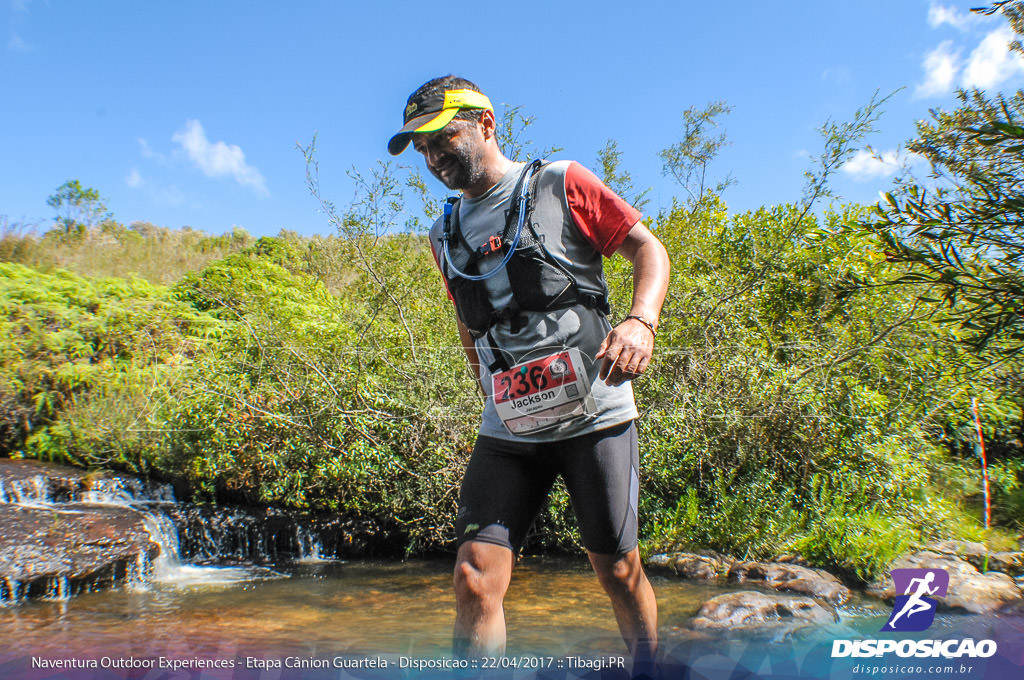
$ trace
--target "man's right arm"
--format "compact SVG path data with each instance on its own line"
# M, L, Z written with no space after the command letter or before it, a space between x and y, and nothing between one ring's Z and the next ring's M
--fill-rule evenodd
M460 340L475 378L478 384L483 390L483 386L480 382L480 364L474 341L468 329L461 321L456 311L456 319ZM433 239L429 240L435 262L440 270L441 266ZM446 292L450 301L454 304L454 299L446 284ZM486 395L486 389L482 392Z
M473 339L467 327L461 321L456 313L456 320L461 343L465 352L475 378L479 385L480 375L479 360ZM428 237L428 241L431 247L431 251L439 271L441 266L437 251L433 238ZM446 284L446 292L450 301L454 304L454 299ZM443 275L441 280L444 281Z
M474 341L467 327L457 318L458 330L461 342L471 368L478 384L480 384L480 364ZM486 389L483 393L486 394ZM483 388L481 383L481 390Z

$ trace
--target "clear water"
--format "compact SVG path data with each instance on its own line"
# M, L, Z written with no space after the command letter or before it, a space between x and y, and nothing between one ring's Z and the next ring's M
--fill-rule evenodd
M224 656L263 653L308 655L379 652L435 656L449 652L454 609L449 560L391 563L351 562L297 562L277 570L245 568L181 567L176 578L104 592L85 593L67 600L31 601L0 609L0 629L6 642L5 654L120 655ZM591 652L623 653L608 601L584 560L527 560L517 567L506 602L510 651L556 654ZM655 578L662 620L669 624L683 622L720 589Z
M387 679L457 677L450 672L418 673L391 668L385 672L259 668L165 674L158 670L54 671L31 668L31 656L55 659L141 658L262 660L355 658L376 656L439 659L449 657L454 614L449 559L384 563L362 562L295 562L266 569L191 567L185 564L178 579L78 595L69 599L31 600L0 609L0 677L21 680L114 680L224 678L251 680L328 680L353 677ZM658 597L662 650L677 672L666 677L687 677L682 668L704 668L700 677L726 680L740 666L757 674L734 677L853 679L854 660L828 658L832 640L876 636L892 608L862 596L840 610L840 620L832 625L805 628L791 635L703 635L688 630L685 624L706 600L728 589L653 575L652 582ZM516 568L506 603L510 655L625 659L608 601L584 559L527 559ZM927 636L995 637L1001 628L1015 636L1000 648L1024 650L1024 622L940 614ZM1018 663L999 658L1006 668L976 677L1024 677ZM624 678L613 670L596 675L559 668L554 677ZM515 670L492 677L533 679L550 675Z
M111 655L224 656L276 654L301 656L386 653L432 657L448 654L454 610L449 559L387 563L353 562L294 563L278 569L183 567L177 579L79 595L68 600L32 601L0 609L0 629L6 642L5 655ZM528 559L517 566L506 601L509 653L568 655L624 654L608 600L583 558L577 559ZM726 591L720 587L653 576L663 636L684 635L684 624L708 598ZM883 604L865 600L844 610L846 619L883 622L888 610Z
M367 657L377 655L438 659L449 657L454 609L450 558L401 562L336 561L324 556L317 533L297 527L298 559L266 566L203 566L184 562L179 558L178 531L163 509L174 502L169 490L151 490L115 482L90 490L87 502L130 506L143 513L150 533L162 546L159 558L143 563L117 589L73 595L66 579L54 579L45 598L18 598L18 584L8 584L16 596L0 604L0 678L35 679L237 678L277 680L361 677L422 677L398 671L383 675L257 669L194 673L138 670L74 671L31 668L31 658L60 659L246 659ZM705 668L707 678L729 677L739 666L770 678L773 667L785 671L784 677L851 678L852 662L828 659L831 640L876 636L891 610L887 604L860 595L839 610L836 622L831 625L728 635L695 633L685 625L707 599L739 588L651 576L657 596L662 650L679 668ZM572 559L527 559L517 566L505 604L510 656L608 658L625 656L609 603L583 557ZM1001 649L1021 651L1021 661L1010 660L1010 677L1024 677L1024 617L975 617L940 613L927 636L1004 637ZM44 483L31 479L0 488L0 502L45 506L53 502ZM209 539L213 554L223 554L218 536ZM258 560L268 562L269 554L257 550ZM429 677L450 677L442 671ZM564 677L581 677L584 670Z

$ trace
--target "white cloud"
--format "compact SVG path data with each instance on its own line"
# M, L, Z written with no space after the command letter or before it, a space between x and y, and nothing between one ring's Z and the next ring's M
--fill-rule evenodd
M14 52L25 53L32 51L31 45L24 40L20 35L13 33L7 44L7 49Z
M960 12L953 6L948 7L933 1L929 6L928 15L928 24L933 28L937 28L945 24L947 24L961 31L965 31L972 26L989 19L989 17L972 12Z
M925 80L915 88L915 96L924 97L945 94L952 91L955 78L959 70L960 50L954 49L952 41L946 40L926 55L923 61L923 66L925 73Z
M1008 27L1004 26L990 32L972 52L963 72L962 83L965 88L975 87L983 89L996 87L1016 75L1024 72L1024 58L1018 53L1009 51L1008 44L1014 40L1014 32Z
M877 152L870 149L861 149L854 156L841 167L841 171L858 181L865 181L873 179L890 177L896 174L904 165L909 157L894 149Z
M238 145L229 145L222 141L210 143L199 120L188 120L184 128L173 135L171 139L179 145L196 167L209 177L231 176L241 185L251 187L260 195L269 195L263 177L257 168L246 163L244 153Z
M137 168L133 168L125 179L126 185L131 188L137 188L143 185L144 181Z
M166 163L166 157L161 153L154 151L146 139L141 137L137 139L140 149L140 153L143 158L156 160L161 163Z

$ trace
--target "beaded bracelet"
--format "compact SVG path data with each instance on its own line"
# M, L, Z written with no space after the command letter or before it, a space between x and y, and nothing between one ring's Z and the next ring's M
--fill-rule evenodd
M651 331L653 337L657 337L657 331L653 323L647 320L641 316L635 315L627 315L624 320L634 319L638 321L646 327Z

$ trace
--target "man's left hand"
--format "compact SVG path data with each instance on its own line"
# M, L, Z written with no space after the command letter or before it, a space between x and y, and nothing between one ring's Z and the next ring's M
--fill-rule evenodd
M663 245L641 222L636 222L616 251L633 264L634 288L630 316L639 316L653 323L652 328L635 318L628 318L610 331L602 343L595 358L603 360L598 376L609 385L616 386L633 379L644 373L653 354L654 332L668 287L670 266L667 253Z
M628 319L611 330L602 343L594 358L603 359L599 373L599 378L611 386L616 386L642 375L650 362L653 353L654 335L648 327L636 319Z

